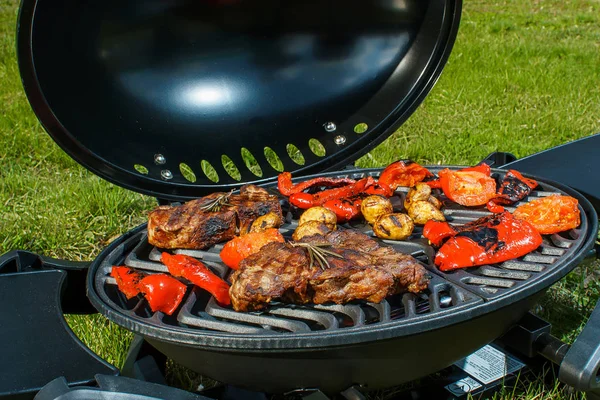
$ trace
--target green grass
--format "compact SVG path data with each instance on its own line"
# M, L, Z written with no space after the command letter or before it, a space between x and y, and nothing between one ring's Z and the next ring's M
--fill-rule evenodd
M358 161L360 167L382 166L399 158L409 158L427 164L473 164L495 150L511 152L520 157L600 131L600 1L521 0L465 0L461 25L456 44L441 78L426 100L409 120L383 144ZM15 58L14 35L17 7L16 0L0 0L0 253L15 249L25 249L51 256L76 260L91 260L114 238L144 221L155 200L111 185L82 168L61 151L40 126L32 112L22 90ZM583 265L551 289L540 304L539 313L554 323L554 333L564 340L573 341L597 300L600 289L597 264ZM97 315L92 317L70 316L66 319L82 340L109 362L121 367L131 335ZM539 379L523 377L515 388L508 388L495 399L575 399L557 381L547 386ZM181 387L194 388L204 379L170 363L169 381ZM231 171L236 177L240 171Z

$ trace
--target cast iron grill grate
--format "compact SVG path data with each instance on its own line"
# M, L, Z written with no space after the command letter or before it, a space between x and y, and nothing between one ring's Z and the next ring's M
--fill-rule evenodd
M455 309L461 309L483 302L480 298L454 284L445 281L441 276L433 275L427 290L418 295L409 293L392 296L379 304L360 302L343 305L291 305L274 302L266 311L244 313L236 312L229 308L219 306L207 293L197 289L191 290L176 315L168 317L159 312L152 313L143 298L127 300L116 288L116 281L109 276L111 267L120 263L116 258L112 263L107 259L101 269L99 275L104 292L112 304L133 318L142 318L164 326L174 325L184 329L201 329L244 334L281 334L287 332L299 333L324 330L329 331L400 320L411 321L432 315L450 312ZM159 262L161 251L147 243L147 234L143 233L135 237L136 241L127 244L126 256L122 264L151 273L168 272L167 268ZM220 277L227 277L229 269L220 262L219 253L223 245L217 245L207 250L177 250L173 253L186 254L200 259ZM406 253L410 253L427 266L430 261L423 244L416 242L399 242L394 244L397 249ZM281 229L284 235L290 236L297 223L285 224Z
M412 255L430 270L432 278L428 289L418 295L408 293L389 297L380 304L357 302L344 305L291 305L274 302L265 310L258 312L238 313L229 308L219 306L209 294L197 288L190 290L182 305L175 315L171 316L151 312L146 302L141 298L128 300L117 290L115 280L109 276L112 265L126 265L149 273L168 272L167 268L159 262L161 250L148 244L146 234L142 231L131 238L104 260L96 275L96 285L102 297L114 308L132 318L167 328L175 328L195 333L199 330L251 335L298 333L358 329L366 325L387 324L409 324L418 320L454 313L481 303L509 295L523 286L532 284L561 265L560 261L575 255L588 229L587 220L583 217L581 226L571 231L544 237L544 242L537 250L523 257L503 263L441 273L433 264L435 251L422 236L422 228L418 227L408 241L382 241L397 250ZM227 279L230 270L220 262L219 254L223 245L219 244L205 250L174 250L173 253L186 254L201 260L217 274ZM485 208L466 208L448 201L441 195L445 204L444 213L452 224L464 224L490 214ZM540 186L521 202L562 192L554 187L540 182ZM379 170L364 170L335 176L359 179L369 175L378 176ZM283 235L289 238L297 225L296 221L288 218L288 222L280 228ZM351 227L372 236L370 226L356 221ZM399 190L395 203L401 206L406 190ZM510 212L517 206L507 208Z

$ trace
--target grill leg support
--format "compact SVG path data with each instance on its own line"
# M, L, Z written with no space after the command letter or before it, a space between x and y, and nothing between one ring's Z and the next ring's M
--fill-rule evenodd
M131 344L122 370L121 375L148 382L160 384L166 384L165 377L166 357L145 341L143 337L136 335Z

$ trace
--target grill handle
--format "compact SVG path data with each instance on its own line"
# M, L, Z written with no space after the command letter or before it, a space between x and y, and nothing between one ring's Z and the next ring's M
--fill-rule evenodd
M559 373L559 379L563 382L573 387L578 390L588 392L593 392L595 398L600 398L600 384L598 380L598 373L600 369L600 301L596 306L584 328L567 352L560 366ZM589 394L587 398L591 398Z
M588 392L588 399L595 399L600 400L600 382L599 378L600 366L600 299L595 307L582 331L568 350L561 361L558 377L561 381L573 387L578 390ZM595 258L600 261L600 245L596 242L595 249Z

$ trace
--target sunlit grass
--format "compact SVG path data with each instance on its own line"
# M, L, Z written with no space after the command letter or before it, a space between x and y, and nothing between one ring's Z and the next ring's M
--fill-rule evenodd
M454 50L438 83L413 116L392 136L358 162L359 167L379 167L397 159L409 158L427 164L473 164L495 150L511 152L520 157L600 131L600 2L590 0L565 1L553 0L471 0L464 2L463 18ZM14 35L17 7L17 0L0 0L0 253L15 249L24 249L55 257L90 261L112 240L145 220L147 212L157 201L107 183L81 167L62 151L44 131L33 114L22 89L15 57ZM586 263L549 290L541 303L540 314L552 322L554 334L570 343L576 337L597 299L600 290L597 264ZM69 324L81 339L102 357L120 368L133 334L96 315L67 317ZM549 386L539 377L524 376L516 386L496 395L494 399L577 399L554 379ZM177 386L192 390L209 381L169 361L168 380ZM300 166L306 161L297 148L288 147L287 153ZM262 172L253 154L247 167L258 177ZM242 176L231 160L223 159L235 180ZM216 179L205 164L201 172ZM280 161L273 160L274 169L281 168Z

